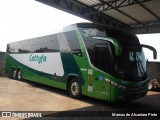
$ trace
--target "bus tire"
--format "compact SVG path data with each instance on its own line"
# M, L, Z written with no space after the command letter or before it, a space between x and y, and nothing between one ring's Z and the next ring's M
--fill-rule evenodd
M69 83L69 89L68 87L69 92L68 90L70 96L73 98L77 99L81 97L82 93L81 92L81 85L79 81L78 82L77 78L72 78Z
M22 74L21 70L18 70L17 75L17 80L22 80Z
M15 79L16 79L17 72L14 68L12 72L12 78Z

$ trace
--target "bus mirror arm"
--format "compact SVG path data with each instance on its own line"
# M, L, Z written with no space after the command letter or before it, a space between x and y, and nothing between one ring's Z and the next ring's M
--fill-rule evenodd
M142 47L150 49L152 52L153 50L153 58L156 59L157 59L157 52L155 48L151 46L147 45L141 44Z

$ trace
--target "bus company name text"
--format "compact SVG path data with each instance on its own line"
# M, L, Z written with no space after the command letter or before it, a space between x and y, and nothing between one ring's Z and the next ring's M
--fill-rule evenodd
M40 55L30 55L29 60L30 61L35 61L39 63L37 64L40 64L44 62L46 62L47 58L47 56L44 56L43 53L40 57Z

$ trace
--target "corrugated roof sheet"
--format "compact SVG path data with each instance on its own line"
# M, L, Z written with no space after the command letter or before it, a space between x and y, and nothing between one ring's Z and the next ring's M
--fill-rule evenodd
M121 21L129 25L134 24L138 23L136 22L138 21L144 23L142 22L147 22L158 21L158 19L151 13L153 13L160 18L160 0L136 0L139 2L135 3L137 1L135 0L130 0L130 2L129 4L129 0L76 0L82 3L87 5L88 6L95 8L93 9L98 9L98 11L99 11L120 21ZM117 7L115 7L115 4L120 5ZM148 9L150 10L148 12L147 8ZM136 19L137 21L133 20ZM117 3L114 2L117 1ZM113 2L112 4L110 3ZM108 4L109 2L109 6ZM107 8L108 6L108 10ZM147 9L145 9L146 7ZM127 17L126 15L127 13ZM143 5L140 5L141 4ZM105 9L107 10L104 10ZM119 12L120 11L122 12ZM131 17L128 17L129 16ZM135 19L132 19L133 18Z

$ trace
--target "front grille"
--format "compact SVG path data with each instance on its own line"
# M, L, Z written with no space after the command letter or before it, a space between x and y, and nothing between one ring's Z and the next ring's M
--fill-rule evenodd
M145 91L141 92L137 94L127 94L123 95L124 99L127 100L132 100L140 98L146 96L147 92L148 91Z
M148 90L148 85L143 86L137 87L127 88L127 92L137 92L135 91L139 92L137 91L143 91Z

